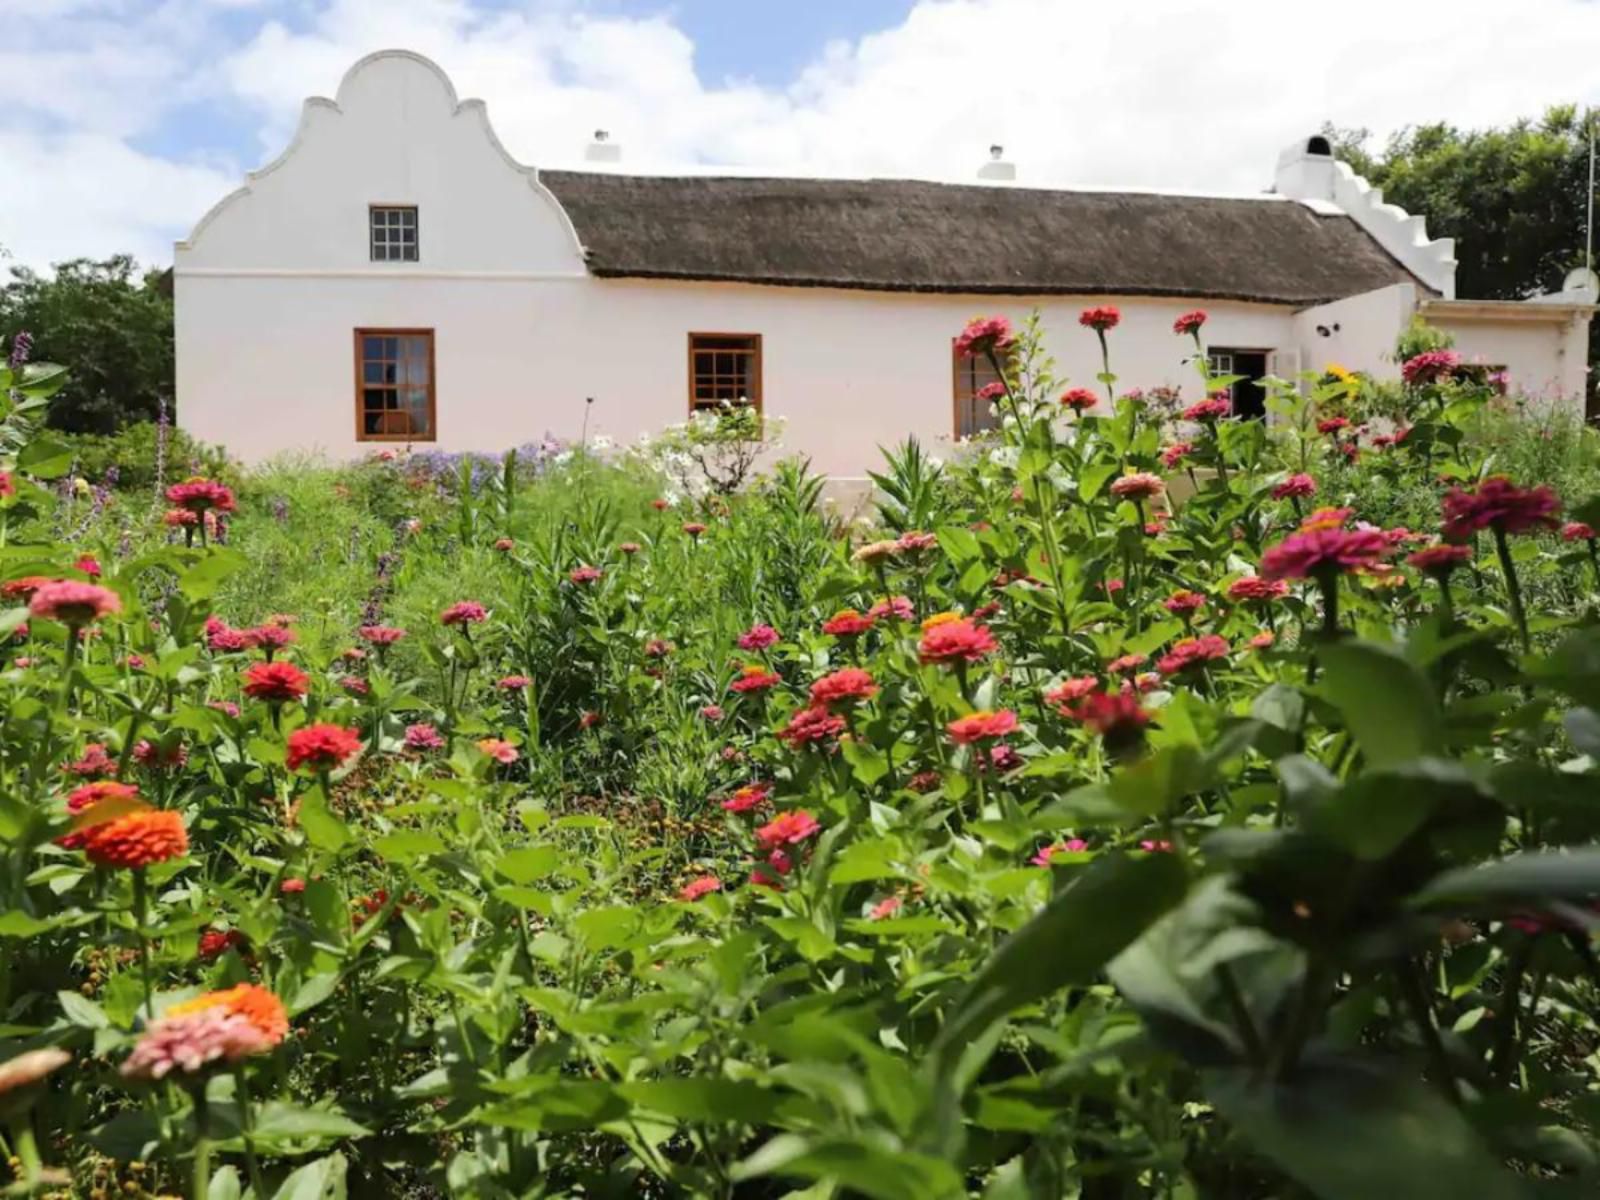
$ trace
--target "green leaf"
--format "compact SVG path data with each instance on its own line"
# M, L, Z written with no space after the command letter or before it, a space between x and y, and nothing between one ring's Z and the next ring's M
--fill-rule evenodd
M402 864L411 863L432 855L445 853L445 844L437 834L420 831L400 831L376 839L372 846L383 858Z
M32 937L52 928L53 923L32 916L16 908L0 913L0 937L16 937L21 938Z
M1476 776L1460 763L1445 759L1423 758L1387 770L1363 774L1311 810L1307 817L1310 828L1334 840L1362 860L1375 861L1390 854L1428 819L1435 809L1459 800L1469 800L1485 794Z
M295 992L288 1006L290 1015L298 1015L321 1003L334 993L341 978L338 972L324 972L313 976L303 982Z
M1323 646L1319 652L1325 673L1321 689L1341 714L1371 766L1381 768L1437 752L1443 743L1443 719L1427 676L1393 649L1372 642L1346 641Z
M346 1185L347 1163L343 1155L336 1153L299 1168L288 1177L273 1196L272 1200L346 1200Z
M601 950L622 945L638 931L641 915L633 908L625 905L593 909L583 913L573 921L573 928L584 940L590 950Z
M495 863L496 871L515 884L524 885L534 882L551 874L561 865L563 853L558 846L541 844L512 850L501 856Z
M616 1091L639 1107L686 1121L760 1124L770 1120L783 1096L752 1081L718 1078L677 1078L619 1084Z
M1108 854L1095 862L993 953L949 1016L932 1050L935 1060L956 1053L1013 1010L1043 998L1065 986L1092 982L1106 963L1139 936L1146 927L1181 900L1186 888L1185 866L1176 855L1156 853L1137 859Z
M69 470L73 462L74 452L71 446L48 436L40 436L31 441L22 449L17 458L17 467L21 471L42 479L58 478Z
M369 1130L338 1112L274 1101L262 1105L256 1117L255 1136L261 1142L353 1138L369 1136Z
M840 741L839 746L845 760L851 767L854 778L864 787L871 787L884 777L889 769L889 759L884 753L868 743L854 739Z
M1285 1084L1258 1083L1243 1071L1214 1072L1206 1077L1206 1091L1222 1114L1255 1147L1322 1200L1374 1200L1379 1197L1403 1197L1410 1200L1516 1200L1524 1194L1519 1183L1486 1148L1462 1114L1416 1082L1351 1064L1301 1065Z
M335 853L351 843L352 836L346 824L331 810L320 786L309 790L302 799L298 812L298 821L311 844L321 849Z
M241 552L225 547L212 547L198 562L180 575L178 581L178 589L190 602L210 599L228 578L247 565L248 560Z
M966 1195L962 1175L947 1161L912 1152L891 1150L875 1142L830 1138L809 1139L795 1134L778 1134L733 1168L730 1176L736 1182L768 1175L790 1175L813 1180L835 1179L848 1182L849 1189L875 1200L949 1200Z
M1116 461L1086 466L1081 469L1078 476L1078 490L1080 498L1086 501L1094 499L1106 485L1109 480L1119 472L1122 464Z
M240 1200L242 1193L242 1183L237 1169L230 1165L226 1165L217 1169L210 1179L205 1200Z
M1554 852L1519 854L1484 865L1458 868L1439 875L1410 899L1411 906L1421 908L1550 900L1586 900L1600 892L1600 850L1590 849L1564 853Z
M111 1027L111 1021L98 1004L76 992L58 991L57 997L66 1018L71 1024L90 1029L106 1029Z
M904 857L905 849L899 838L883 837L855 842L837 856L829 873L829 885L843 885L871 880L898 877L901 873L894 865L895 859Z

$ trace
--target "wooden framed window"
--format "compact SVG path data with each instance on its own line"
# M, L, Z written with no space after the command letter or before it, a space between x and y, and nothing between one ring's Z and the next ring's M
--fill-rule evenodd
M993 402L979 397L979 392L988 384L1002 381L1001 375L996 373L986 354L965 358L956 354L952 339L953 379L954 383L953 424L954 435L958 439L969 438L979 433L1000 427L1000 414ZM999 357L1003 368L1009 363L1009 354L1002 353Z
M369 240L371 261L378 262L392 261L415 262L419 261L418 212L416 206L384 206L374 205L369 207Z
M356 329L354 334L355 356L356 440L436 441L436 385L433 329Z
M710 333L689 333L688 340L689 409L691 413L714 410L724 404L750 404L760 411L762 407L762 336L758 334Z

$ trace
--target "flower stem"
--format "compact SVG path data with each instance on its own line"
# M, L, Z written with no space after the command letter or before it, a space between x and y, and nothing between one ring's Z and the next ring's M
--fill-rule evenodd
M255 1196L264 1200L268 1195L253 1144L254 1114L253 1103L244 1066L240 1064L235 1066L234 1073L241 1119L241 1134L248 1176Z
M211 1153L209 1107L205 1089L205 1083L203 1079L193 1091L193 1110L196 1133L193 1166L192 1200L207 1200L209 1190Z
M145 1015L147 1021L154 1019L153 998L153 989L147 929L148 887L145 870L141 867L133 870L133 913L136 924Z
M1504 530L1497 526L1493 530L1497 555L1505 578L1513 615L1520 637L1523 652L1528 653L1531 648L1525 608L1518 578L1510 553Z

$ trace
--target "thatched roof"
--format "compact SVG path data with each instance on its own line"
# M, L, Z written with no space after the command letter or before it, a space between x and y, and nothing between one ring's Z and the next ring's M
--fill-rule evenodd
M1304 306L1416 279L1346 215L1320 215L1301 203L1273 197L1231 198L956 185L897 180L841 180L725 177L670 177L547 171L539 175L567 211L587 251L589 268L597 276L723 281L893 291L1011 294L1122 294L1246 300Z

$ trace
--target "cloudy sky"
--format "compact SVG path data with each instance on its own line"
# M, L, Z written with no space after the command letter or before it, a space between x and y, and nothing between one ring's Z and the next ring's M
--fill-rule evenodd
M1026 182L1255 192L1267 184L1277 149L1327 120L1381 132L1436 119L1474 127L1537 113L1550 102L1600 103L1600 0L775 0L0 0L0 244L17 261L38 265L73 256L129 251L148 263L170 263L170 244L249 169L277 156L291 133L305 95L332 95L346 66L370 50L399 45L433 56L453 77L461 95L483 97L502 140L525 163L572 164L593 128L609 128L630 161L651 166L723 164L831 174L875 173L967 179L993 142L1004 143Z

